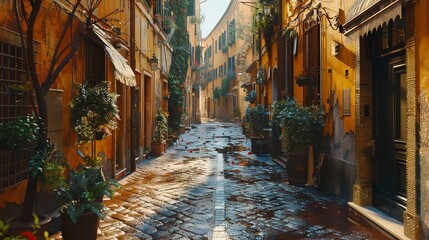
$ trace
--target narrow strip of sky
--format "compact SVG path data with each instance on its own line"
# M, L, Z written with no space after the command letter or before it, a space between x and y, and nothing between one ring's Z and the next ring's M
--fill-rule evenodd
M201 26L202 36L204 38L209 34L223 15L227 8L231 0L199 0L201 4L200 5L201 11L205 19Z

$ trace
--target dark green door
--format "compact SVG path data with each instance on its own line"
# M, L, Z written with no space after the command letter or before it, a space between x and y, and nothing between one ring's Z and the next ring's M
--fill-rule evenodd
M405 58L399 57L379 60L374 63L374 130L375 149L374 170L374 206L403 223L403 214L406 204L406 120L406 110L407 102L406 95L407 91L406 84L406 71Z

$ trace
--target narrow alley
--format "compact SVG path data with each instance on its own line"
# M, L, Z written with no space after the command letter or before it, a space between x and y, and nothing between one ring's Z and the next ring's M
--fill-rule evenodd
M108 209L107 216L100 223L98 239L322 239L385 239L386 237L365 223L350 216L346 201L329 194L321 190L308 187L297 187L288 184L286 171L271 160L268 155L257 156L248 151L246 138L242 135L240 126L235 123L207 122L192 128L180 137L179 141L174 145L170 146L163 156L147 160L138 165L137 171L120 181L122 188L112 200L105 200L105 205Z

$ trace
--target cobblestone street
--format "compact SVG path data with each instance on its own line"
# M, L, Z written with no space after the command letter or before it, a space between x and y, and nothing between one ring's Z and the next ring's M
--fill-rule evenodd
M112 200L104 200L108 210L106 218L100 222L99 239L318 239L386 239L379 232L363 223L349 217L348 208L345 201L317 189L306 187L296 187L288 184L285 170L273 162L269 156L257 156L250 153L245 146L249 145L241 132L240 126L235 123L208 122L197 126L189 131L161 157L149 159L138 165L137 171L120 181L123 187Z

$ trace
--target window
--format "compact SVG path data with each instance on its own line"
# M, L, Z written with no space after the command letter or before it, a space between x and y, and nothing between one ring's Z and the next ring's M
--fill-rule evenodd
M222 47L226 46L226 31L224 31L221 36L222 36Z
M18 35L1 28L0 29L0 122L7 122L15 119L20 116L26 115L31 113L32 109L29 96L25 93L13 91L11 87L17 85L24 84L24 75L25 71L24 67L23 50L18 43L12 43L1 40L3 36L19 39ZM1 150L0 148L0 190L4 189L27 179L28 177L28 165L29 149L17 151Z
M308 18L303 21L304 33L304 54L303 63L305 74L309 77L310 81L309 85L304 87L304 101L306 105L319 105L320 97L320 58L320 50L319 46L320 42L320 24L311 17Z
M95 83L106 80L105 54L103 48L92 39L87 38L85 46L85 80L90 81Z
M229 57L228 60L228 71L234 71L235 69L235 57L233 56L231 57Z
M215 49L215 53L217 53L217 48L218 50L217 45L217 40L215 40L215 44L214 49Z
M219 37L218 42L218 49L221 50L222 46L222 33Z

